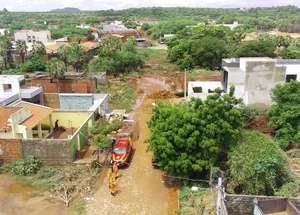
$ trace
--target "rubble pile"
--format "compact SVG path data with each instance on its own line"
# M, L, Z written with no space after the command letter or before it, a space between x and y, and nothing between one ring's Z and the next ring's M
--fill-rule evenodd
M176 96L169 91L165 90L161 90L151 94L152 95L148 95L148 98L153 99L167 99L175 97Z

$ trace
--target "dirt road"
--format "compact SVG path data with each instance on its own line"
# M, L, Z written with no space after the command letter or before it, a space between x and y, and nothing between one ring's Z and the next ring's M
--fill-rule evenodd
M148 99L146 95L158 90L165 89L166 87L161 80L157 80L146 78L142 78L138 80L139 91L140 93L139 98L144 100L137 102L138 107L136 111L135 118L137 126L135 131L138 137L136 141L134 141L134 152L132 160L129 167L119 170L120 177L116 180L116 188L117 192L116 196L111 196L106 177L108 169L106 167L98 181L100 185L93 197L88 199L86 209L88 215L99 214L103 215L110 214L150 215L161 215L174 214L178 207L178 201L177 190L173 186L170 181L165 178L160 170L154 169L151 165L152 153L150 152L146 153L147 145L144 140L149 137L150 132L146 123L150 118L152 113L152 104L155 100Z

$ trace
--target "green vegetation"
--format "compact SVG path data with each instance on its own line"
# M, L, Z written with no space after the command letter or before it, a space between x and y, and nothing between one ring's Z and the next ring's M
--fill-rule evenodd
M279 190L278 194L286 194L288 189L286 183L294 182L294 179L289 171L287 158L283 151L279 147L278 143L272 140L261 133L256 131L251 132L244 132L242 136L241 143L236 147L232 151L229 155L228 165L229 165L230 184L229 186L238 193L256 195L274 195ZM285 187L281 187L285 185Z
M276 139L279 141L280 145L283 149L287 148L290 144L295 142L299 142L300 138L300 130L299 132L300 122L299 118L300 110L299 102L300 88L300 82L291 80L291 82L277 85L271 92L271 97L274 103L271 107L269 111L270 119L270 125L276 127Z
M277 56L274 54L275 48L276 50L276 45L271 41L254 40L242 44L236 53L236 57L273 57Z
M106 72L111 75L116 75L130 72L131 71L138 71L143 68L144 62L142 56L138 53L136 48L135 39L133 40L129 38L127 42L122 45L119 39L112 37L108 37L100 46L98 56L90 61L89 66L89 71L95 71Z
M12 171L15 175L19 175L24 176L31 175L37 172L42 166L42 165L41 161L37 159L33 156L29 156L23 161L17 161L12 167Z
M56 58L53 58L47 62L46 71L48 72L49 76L55 78L59 78L63 77L66 71L66 68L63 62Z
M240 110L234 106L241 104L241 100L236 99L233 95L234 89L232 87L230 93L222 96L219 88L215 94L208 96L204 102L199 99L192 99L191 103L173 104L158 102L153 108L153 115L148 123L150 128L151 134L149 140L148 150L153 151L154 159L158 161L162 165L162 169L170 174L188 177L198 177L212 166L218 163L220 164L226 159L228 150L236 145L243 125L240 119L241 115Z

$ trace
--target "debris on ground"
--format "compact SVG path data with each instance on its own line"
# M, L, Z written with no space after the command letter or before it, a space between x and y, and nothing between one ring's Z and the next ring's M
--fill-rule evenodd
M175 97L175 95L169 91L165 90L163 90L155 92L150 95L148 95L148 98L153 99L169 99Z

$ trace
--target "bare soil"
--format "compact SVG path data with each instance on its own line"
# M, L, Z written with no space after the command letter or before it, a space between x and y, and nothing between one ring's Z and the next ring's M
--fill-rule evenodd
M144 75L141 79L137 79L138 91L138 100L135 108L136 112L135 117L136 124L133 136L134 144L134 152L129 166L125 168L120 168L119 172L119 176L116 182L116 196L111 196L106 177L109 167L104 168L101 175L98 180L98 189L94 194L87 202L86 210L88 215L97 214L136 214L140 215L147 214L159 215L164 214L174 214L178 207L178 203L177 186L173 184L172 180L164 175L161 170L153 168L151 164L152 156L152 152L146 152L147 145L144 141L149 137L150 132L146 122L149 120L152 114L152 104L156 100L147 98L147 95L160 90L167 89L170 87L166 82L168 78L161 76Z

